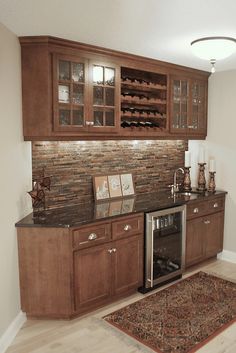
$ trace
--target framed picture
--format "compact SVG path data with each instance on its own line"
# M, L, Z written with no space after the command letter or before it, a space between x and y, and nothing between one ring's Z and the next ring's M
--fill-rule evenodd
M133 182L133 178L131 173L122 174L114 174L99 176L93 176L93 185L94 189L95 201L101 201L110 200L114 198L119 198L127 196L131 196L135 194ZM118 204L116 204L114 208L111 212L114 213L118 212ZM125 208L132 208L132 203L123 204Z
M134 195L134 190L132 174L122 174L120 175L121 179L121 183L122 193L123 196Z
M120 175L108 175L108 183L110 195L111 198L116 197L121 197L122 195L121 186Z
M110 197L109 189L108 184L108 180L107 176L95 176L93 182L94 180L94 188L95 200L100 200L109 199Z

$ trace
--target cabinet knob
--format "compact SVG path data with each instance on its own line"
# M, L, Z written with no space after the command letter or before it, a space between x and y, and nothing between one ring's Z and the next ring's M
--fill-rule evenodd
M88 240L91 241L97 239L97 237L96 233L92 233L88 236Z
M214 203L213 207L216 208L218 207L218 203L216 203L218 202Z
M113 248L112 251L113 252L115 253L117 250L116 248Z
M205 220L204 223L205 224L210 224L210 221L209 220Z
M113 250L114 249L108 249L108 253L111 254L112 254Z
M131 225L127 224L124 226L124 231L128 231L132 229Z
M95 125L94 124L94 122L90 121L86 121L86 125L91 126Z
M195 214L199 212L199 210L196 206L196 208L194 208L193 213L195 213Z

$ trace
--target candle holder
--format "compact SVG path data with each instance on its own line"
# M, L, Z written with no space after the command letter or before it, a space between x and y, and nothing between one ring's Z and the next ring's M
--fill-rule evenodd
M185 167L184 170L184 177L183 186L183 190L187 192L192 190L191 185L190 172L190 168L192 167Z
M197 190L201 192L205 192L207 190L206 187L205 171L205 167L206 163L198 163L199 165L198 183L198 187Z
M208 191L214 193L215 191L216 186L215 181L215 173L217 172L209 172L209 178Z

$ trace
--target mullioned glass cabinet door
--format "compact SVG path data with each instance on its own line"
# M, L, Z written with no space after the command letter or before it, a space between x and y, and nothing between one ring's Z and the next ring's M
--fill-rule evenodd
M189 80L183 79L173 78L171 82L171 112L170 116L171 118L170 125L171 131L184 133L188 131L189 119L189 101L190 87Z
M93 130L97 132L108 132L110 133L119 131L120 121L120 68L113 64L106 63L90 62L90 97L91 101L90 108L90 125Z
M206 107L207 101L207 86L206 82L197 80L192 80L191 83L191 119L189 128L195 133L199 133L200 134L206 132L207 126L207 105Z
M88 94L89 96L88 81L88 60L82 58L66 56L54 55L53 60L53 102L54 124L54 131L84 131L88 129L88 105L89 101Z
M63 132L84 132L89 133L98 132L105 133L103 132L116 133L119 129L120 123L120 68L113 64L96 63L86 59L75 56L59 55L55 54L53 57L53 101L54 131Z
M171 82L170 116L170 131L174 133L188 134L195 135L206 135L207 127L207 108L206 104L207 100L207 81L196 80L187 78L185 79L178 77L172 77Z

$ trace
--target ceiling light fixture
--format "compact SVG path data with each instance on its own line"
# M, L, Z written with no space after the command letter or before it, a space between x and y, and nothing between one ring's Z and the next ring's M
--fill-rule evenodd
M218 36L216 37L207 37L198 39L191 42L191 47L194 54L198 57L202 59L210 61L211 65L212 65L211 72L214 73L215 71L215 64L217 60L225 59L226 58L233 54L236 50L236 39L229 37L222 37Z

